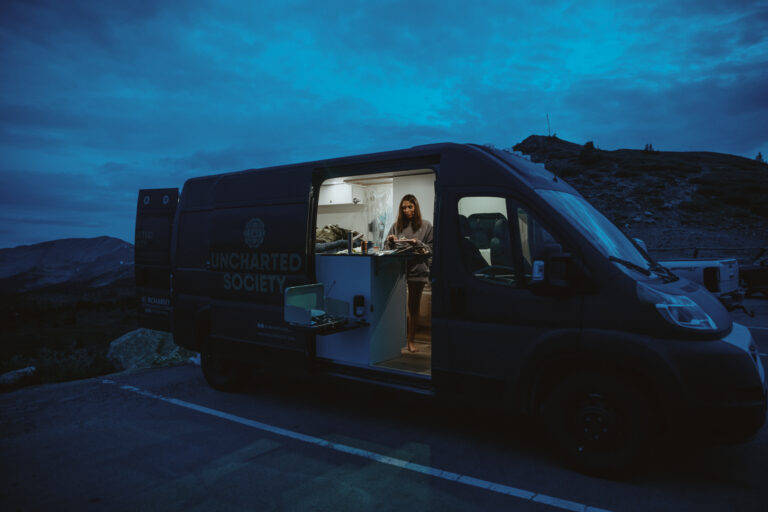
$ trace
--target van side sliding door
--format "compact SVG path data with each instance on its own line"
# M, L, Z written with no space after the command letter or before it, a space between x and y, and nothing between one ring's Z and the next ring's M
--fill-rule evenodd
M301 357L312 354L314 334L293 330L283 321L283 300L286 288L309 283L308 246L309 215L312 169L307 167L289 167L244 172L223 176L216 185L215 199L209 227L207 267L211 289L210 337L215 343L215 350L237 354L252 354L253 350L242 349L244 345L259 348L258 352L292 353Z

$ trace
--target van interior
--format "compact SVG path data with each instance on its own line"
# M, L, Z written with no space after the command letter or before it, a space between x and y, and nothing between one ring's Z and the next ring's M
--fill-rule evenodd
M413 194L418 200L422 217L434 225L435 175L433 169L412 169L328 179L320 186L316 222L316 273L318 281L323 284L326 299L346 301L352 305L351 317L356 318L364 327L325 334L318 334L316 338L316 353L318 357L343 365L399 372L431 378L431 288L428 282L422 293L415 340L417 351L413 354L406 349L407 309L406 259L382 254L387 233L396 220L400 201L407 194ZM367 243L368 253L364 257L348 255L347 231L352 231L354 237Z

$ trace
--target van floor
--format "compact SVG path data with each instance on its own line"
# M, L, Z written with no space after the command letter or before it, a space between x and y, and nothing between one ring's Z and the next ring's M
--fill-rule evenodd
M389 360L378 363L376 366L425 375L431 375L431 341L422 340L417 338L415 341L417 352L413 353L408 352L406 347L402 347L400 356Z

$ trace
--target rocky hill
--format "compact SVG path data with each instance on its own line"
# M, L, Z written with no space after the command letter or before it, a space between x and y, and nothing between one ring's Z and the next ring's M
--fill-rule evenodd
M700 256L734 256L745 262L756 254L758 248L768 246L768 164L737 156L708 152L678 152L656 151L649 147L644 150L621 149L609 151L597 148L590 141L582 145L549 136L532 135L510 149L529 156L532 161L542 163L550 170L567 181L630 236L643 239L655 255L660 258L692 256L694 248L702 249Z
M35 367L34 379L38 382L55 382L94 376L116 371L107 357L110 341L137 328L135 291L133 280L133 245L118 239L104 236L90 239L64 239L0 250L0 373Z
M32 290L64 283L93 288L104 286L119 280L133 277L133 245L117 238L103 236L89 239L77 238L63 239L7 249L0 249L0 293L11 293Z

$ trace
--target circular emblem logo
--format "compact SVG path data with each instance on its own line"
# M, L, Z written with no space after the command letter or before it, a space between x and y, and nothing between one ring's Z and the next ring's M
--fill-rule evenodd
M144 195L143 201L144 205L148 205L150 202L150 198L147 194L145 197Z
M169 197L168 195L164 195L162 199L162 201L163 205L167 205L169 202Z
M265 229L264 224L260 218L252 218L247 223L244 230L244 240L247 246L253 249L257 248L262 244L265 234Z

